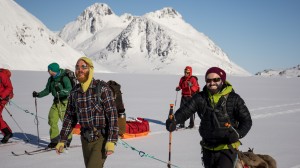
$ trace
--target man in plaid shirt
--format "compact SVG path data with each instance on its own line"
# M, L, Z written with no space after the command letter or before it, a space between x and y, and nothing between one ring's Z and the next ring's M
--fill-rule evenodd
M86 57L81 57L76 64L75 71L76 77L79 82L71 91L62 128L60 134L61 138L56 147L56 151L58 154L63 152L68 135L71 133L77 122L81 125L81 137L82 147L85 165L88 168L96 168L103 167L106 157L114 152L114 146L118 139L117 111L112 91L106 83L102 81L96 80L93 77L93 71L94 69L92 61ZM101 82L101 89L99 93L97 91L97 83Z

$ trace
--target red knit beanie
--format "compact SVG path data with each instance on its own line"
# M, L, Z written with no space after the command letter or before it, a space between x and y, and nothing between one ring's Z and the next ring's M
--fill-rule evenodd
M208 69L205 75L205 79L206 78L208 74L213 73L214 73L218 74L223 82L227 81L226 80L226 75L225 71L220 68L216 67L212 67Z

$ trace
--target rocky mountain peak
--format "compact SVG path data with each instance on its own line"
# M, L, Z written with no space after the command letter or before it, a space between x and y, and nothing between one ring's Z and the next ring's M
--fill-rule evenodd
M166 7L160 10L154 11L156 12L151 12L145 15L155 17L160 19L163 18L182 18L181 14L174 9L170 7Z
M91 6L87 8L83 11L79 17L85 20L87 20L94 17L101 16L105 16L114 14L114 13L108 5L103 3L96 3Z

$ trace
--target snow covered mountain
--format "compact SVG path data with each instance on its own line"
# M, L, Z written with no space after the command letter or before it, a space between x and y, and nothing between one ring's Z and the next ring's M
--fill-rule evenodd
M188 65L193 67L194 74L204 74L209 67L214 66L218 66L224 68L228 74L237 75L250 75L250 73L232 62L224 52L211 40L206 36L196 30L189 24L184 21L180 13L173 9L168 7L154 12L148 13L142 16L133 16L130 14L125 14L119 17L105 4L96 3L85 10L82 13L76 20L66 25L58 35L76 49L83 52L97 62L108 69L117 72L144 73L157 73L182 74L184 67Z
M44 24L12 0L1 0L0 3L0 67L8 68L12 70L39 70L45 71L50 63L55 62L59 63L62 68L69 68L73 70L76 62L79 57L84 55L75 50L55 34L48 29ZM96 64L96 71L107 71L107 70Z
M265 70L261 72L256 73L255 75L260 76L276 76L293 77L300 77L300 64L294 67L281 70L275 70L271 69Z

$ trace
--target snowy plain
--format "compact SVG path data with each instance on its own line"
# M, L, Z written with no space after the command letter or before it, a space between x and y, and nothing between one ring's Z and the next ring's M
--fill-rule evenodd
M275 158L277 162L278 168L300 168L300 136L299 132L300 128L300 78L273 77L275 78L253 76L249 77L235 77L229 76L227 79L233 86L235 90L245 101L251 113L253 121L252 128L246 137L241 140L243 144L240 148L243 152L249 148L254 148L254 153L268 154ZM145 137L123 140L116 146L115 153L107 158L105 165L106 168L120 167L131 168L163 168L168 166L161 161L168 161L168 153L169 133L165 129L165 121L167 117L169 109L169 104L177 102L175 109L178 109L180 102L180 91L176 97L175 87L177 86L180 76L176 75L127 74L97 73L94 78L106 80L115 80L122 85L123 96L127 117L142 117L149 120L151 133ZM48 112L52 102L52 96L37 99L37 108L40 143L39 148L37 141L37 126L34 114L36 114L35 105L35 100L32 96L32 90L41 91L44 87L49 76L47 72L29 71L12 71L12 80L15 96L12 100L11 104L6 106L13 116L11 117L4 109L3 116L14 132L14 136L10 141L18 141L25 138L22 129L26 136L30 139L29 143L20 142L15 144L4 145L0 146L0 152L1 168L45 168L62 167L83 168L84 164L81 149L80 147L68 149L68 152L58 155L53 151L35 155L12 156L11 151L19 153L45 147L49 141L47 118ZM197 129L178 131L172 133L172 152L171 163L181 168L203 168L201 160L201 149L199 143L201 139ZM80 144L80 140L78 135L74 135L72 145ZM198 76L201 89L204 85L204 76ZM145 156L142 158L136 150L145 152ZM196 125L199 125L200 120L197 115L196 120ZM126 142L130 147L121 142Z

